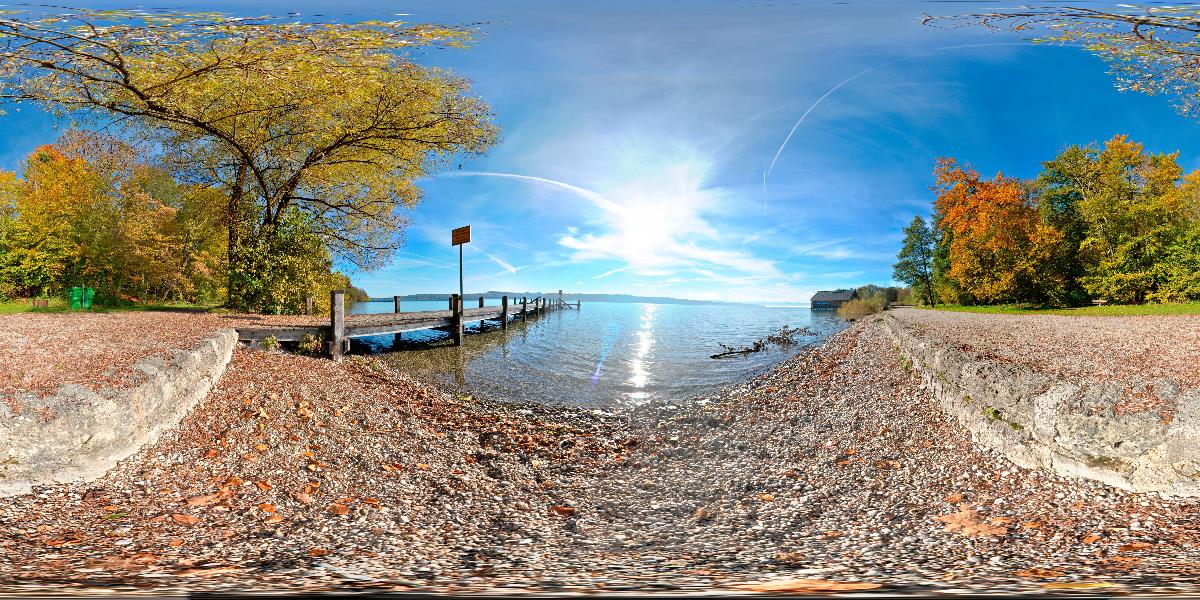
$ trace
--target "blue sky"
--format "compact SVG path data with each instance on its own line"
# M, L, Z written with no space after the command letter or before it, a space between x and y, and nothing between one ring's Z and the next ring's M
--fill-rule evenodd
M375 296L457 290L457 250L449 245L449 229L471 223L474 240L466 249L466 290L569 290L781 303L804 302L815 290L888 282L902 227L916 214L929 214L932 161L947 154L970 162L986 174L1032 175L1062 147L1127 133L1156 151L1181 151L1185 168L1200 167L1197 124L1175 113L1166 99L1116 92L1101 60L1077 48L1033 45L1012 34L921 27L921 13L995 9L996 4L908 2L789 2L646 0L635 2L458 2L452 1L370 2L342 1L330 18L401 18L416 22L481 23L479 40L467 51L431 51L420 60L464 75L495 109L503 140L487 156L465 162L461 169L422 181L426 199L412 212L404 249L387 268L351 277ZM26 110L0 118L0 165L12 169L33 147L56 137L49 121ZM261 2L183 5L247 14L319 11L316 4Z

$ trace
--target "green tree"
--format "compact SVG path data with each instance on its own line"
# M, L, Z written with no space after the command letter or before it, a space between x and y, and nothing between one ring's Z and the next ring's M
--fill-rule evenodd
M1042 198L1049 198L1054 208L1052 218L1064 224L1069 234L1065 246L1078 248L1061 258L1071 262L1069 267L1090 295L1118 302L1143 302L1154 299L1163 279L1160 263L1183 230L1185 197L1176 186L1184 174L1176 162L1177 154L1147 154L1141 144L1129 141L1126 136L1115 136L1101 147L1070 147L1048 163L1039 179Z
M934 250L937 241L935 233L921 216L916 216L904 230L904 238L901 249L897 256L897 261L893 266L893 279L906 283L918 291L929 306L936 306L936 301L933 294L933 266Z
M461 46L467 38L465 30L391 22L311 23L123 11L81 11L66 15L25 18L10 13L0 20L0 80L8 100L34 102L62 112L121 118L127 126L149 134L190 183L222 188L226 196L224 223L227 233L228 301L231 306L264 310L279 306L252 289L259 277L272 289L281 270L270 270L271 258L258 255L265 250L289 247L296 239L295 225L306 227L332 255L364 269L381 266L402 242L404 211L421 198L415 181L442 167L459 154L484 152L497 139L488 106L469 94L468 82L447 72L417 65L405 54L420 46Z

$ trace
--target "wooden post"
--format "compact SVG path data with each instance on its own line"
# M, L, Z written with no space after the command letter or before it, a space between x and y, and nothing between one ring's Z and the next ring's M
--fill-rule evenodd
M401 313L401 298L398 294L393 296L394 308L394 313L398 314ZM398 332L394 334L393 341L393 347L398 346L401 342L402 333Z
M305 298L305 315L313 315L313 296L309 293Z
M563 290L560 289L558 293L558 304L556 305L559 309L566 305L563 299Z
M478 307L483 309L485 300L483 295L481 295L478 300Z
M340 361L344 355L345 333L345 315L344 290L333 290L331 293L331 306L330 313L331 317L330 348L330 354L334 361Z
M522 301L521 317L523 322L527 321L528 311L528 298L523 296Z
M508 295L503 295L501 299L501 328L506 330L508 326Z
M449 305L448 307L450 311L454 311L455 307L455 295L451 295L449 298Z
M463 331L463 306L461 296L456 294L452 298L453 311L452 316L452 329L451 333L455 347L462 345Z

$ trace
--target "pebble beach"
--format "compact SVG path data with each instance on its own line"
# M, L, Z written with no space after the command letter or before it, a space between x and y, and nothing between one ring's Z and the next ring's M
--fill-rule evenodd
M1200 567L1200 501L1126 492L1093 482L1022 469L973 442L960 425L944 415L915 375L904 368L882 323L869 318L756 378L711 397L608 411L481 399L436 389L367 356L342 362L239 348L218 387L173 430L95 482L37 487L32 494L0 499L0 591L113 589L151 593L185 590L417 590L452 593L495 591L659 591L806 592L930 590L1047 591L1193 591Z

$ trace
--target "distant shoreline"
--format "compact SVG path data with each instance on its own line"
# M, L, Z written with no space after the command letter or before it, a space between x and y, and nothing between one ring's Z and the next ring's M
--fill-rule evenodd
M665 297L647 297L619 294L580 294L564 293L561 298L568 302L595 302L697 305L742 305L769 306L761 303L684 299ZM486 300L498 300L506 295L512 300L524 297L557 297L557 293L533 292L503 292L490 291L483 293L464 294L464 300L468 301L477 299L482 296ZM403 301L445 301L450 294L439 294L423 293L398 296ZM365 302L393 302L393 297L373 297ZM807 304L798 304L787 308L808 308Z

